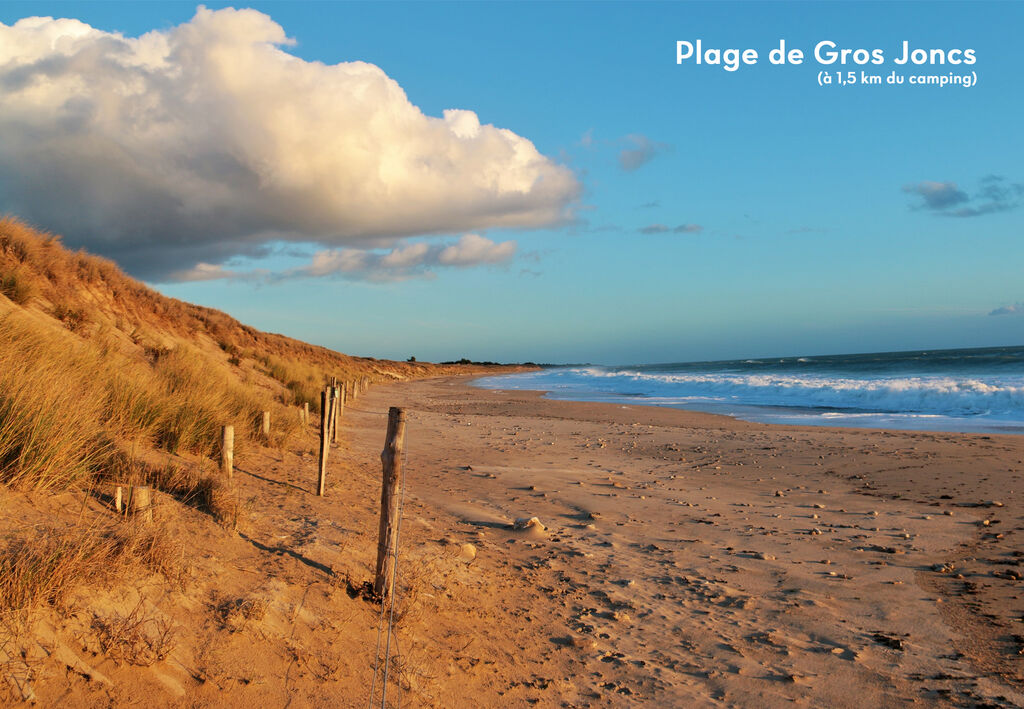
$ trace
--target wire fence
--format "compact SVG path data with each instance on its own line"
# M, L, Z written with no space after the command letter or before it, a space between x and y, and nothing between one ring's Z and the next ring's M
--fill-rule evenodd
M385 595L381 600L376 637L373 672L367 704L367 709L373 709L376 693L376 687L379 676L381 685L380 708L386 709L389 677L391 666L391 643L394 636L394 616L400 584L398 551L401 541L401 532L404 515L404 507L409 453L403 438L402 455L402 468L397 519L393 546L389 553L390 557L384 564L390 563L392 570L390 583ZM374 415L388 416L390 412L384 411L376 411L347 407L351 411ZM401 708L402 695L400 683L396 683L396 705ZM384 641L384 667L380 668L382 636Z
M398 510L393 543L384 564L391 564L390 584L382 595L378 620L374 653L373 674L370 684L367 709L374 709L378 680L381 686L379 705L381 709L387 709L388 684L392 667L391 647L393 638L397 646L397 639L395 635L395 611L401 586L399 570L399 555L398 551L401 541L409 452L403 435L402 448L402 468L398 499ZM390 416L390 411L377 411L346 404L344 411L386 417ZM397 706L401 708L402 698L402 690L400 682L395 682L395 701ZM417 417L412 413L406 413L407 420L413 420ZM381 667L381 645L384 649L383 660L383 667Z

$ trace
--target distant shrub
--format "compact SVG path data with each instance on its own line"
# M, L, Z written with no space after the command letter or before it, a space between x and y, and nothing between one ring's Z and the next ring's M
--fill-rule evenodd
M78 331L84 326L87 320L86 313L82 309L70 307L62 304L57 304L54 308L52 312L55 318L63 322L68 329L72 331Z
M15 268L0 274L0 294L2 294L16 304L22 305L29 301L36 292L26 274L20 269Z

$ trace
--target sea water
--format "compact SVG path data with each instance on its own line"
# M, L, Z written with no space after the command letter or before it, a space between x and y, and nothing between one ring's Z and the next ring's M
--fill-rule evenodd
M536 372L481 378L473 384L490 389L543 390L547 398L682 408L729 415L751 421L789 424L1024 434L1024 347L989 348L753 359L648 365L549 367Z

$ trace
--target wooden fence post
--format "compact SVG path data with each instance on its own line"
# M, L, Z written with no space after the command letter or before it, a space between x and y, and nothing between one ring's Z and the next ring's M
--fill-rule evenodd
M320 447L319 456L317 491L317 496L323 496L325 491L326 479L326 466L330 443L329 436L329 425L331 413L331 402L328 389L324 389L321 393Z
M270 411L262 411L261 432L262 436L265 441L269 441L270 433Z
M131 491L131 508L134 515L141 515L142 519L147 523L153 521L152 502L151 488L147 486L134 486Z
M304 401L303 408L303 421L304 425L308 426L309 422L309 403Z
M221 467L222 471L229 479L233 477L233 452L234 430L232 425L225 425L222 429L221 462Z
M389 412L388 425L384 449L381 454L383 472L381 500L381 509L375 579L373 589L376 596L383 598L391 594L394 580L393 575L394 564L390 560L397 554L396 543L396 535L399 518L398 501L399 481L402 475L402 455L406 422L404 408L390 407Z
M331 386L331 442L335 444L337 443L337 429L338 411L340 398L339 389L337 386Z
M123 487L119 485L115 487L114 498L114 504L116 512L123 513L124 509L123 502Z

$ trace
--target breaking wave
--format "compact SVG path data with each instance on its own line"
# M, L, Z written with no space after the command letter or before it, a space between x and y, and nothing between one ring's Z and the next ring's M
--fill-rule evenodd
M919 375L909 370L906 357L894 358L890 371L875 357L869 374L864 366L812 358L780 360L774 371L764 371L764 360L610 368L594 366L553 368L531 373L485 378L475 382L485 388L545 390L551 398L681 407L724 413L752 420L893 427L938 427L950 430L983 430L985 421L1000 423L991 430L1024 428L1024 367L1002 365L987 372L965 367L963 373L947 359L941 367L945 373L929 370ZM804 373L809 363L814 365L813 371Z

